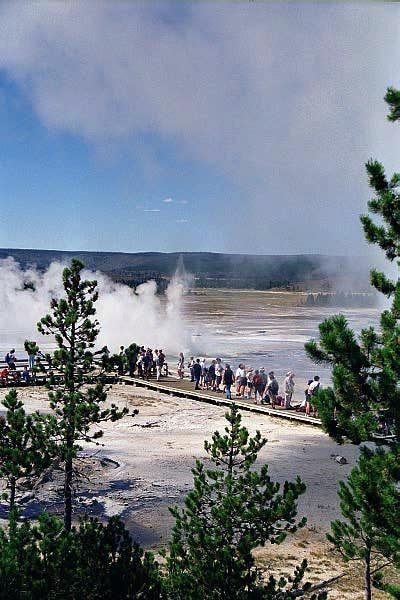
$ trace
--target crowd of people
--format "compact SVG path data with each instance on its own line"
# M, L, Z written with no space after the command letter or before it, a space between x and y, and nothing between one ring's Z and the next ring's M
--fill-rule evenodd
M158 382L163 374L168 376L168 367L165 355L162 349L155 349L155 350L134 344L132 344L126 348L121 345L119 354L114 355L110 357L107 347L103 348L102 352L105 360L114 364L117 368L120 375L124 375L127 371L131 377L136 376L148 380L151 375L155 376Z
M195 384L194 390L211 390L217 392L225 392L227 398L231 399L234 392L235 397L253 400L255 404L270 404L271 408L279 406L287 410L293 409L292 402L295 387L294 372L288 371L283 384L282 394L279 393L280 387L273 370L266 373L264 368L255 369L251 368L247 369L243 363L239 364L235 372L227 362L224 366L220 358L213 359L208 365L205 358L195 358L191 356L187 365L190 376L190 381ZM320 388L320 379L317 374L313 380L308 381L303 402L296 408L308 415L316 416L312 402L312 398ZM178 366L178 376L181 380L184 375L184 357L180 352Z
M229 363L224 365L219 357L208 362L205 358L195 358L191 356L187 366L189 370L190 381L194 383L194 390L209 390L217 392L225 392L227 398L231 399L233 394L238 398L253 400L255 404L268 404L273 408L279 406L287 410L294 408L291 403L293 398L295 386L294 375L291 371L287 372L281 389L273 370L267 373L264 368L255 369L246 368L244 364L240 363L234 373ZM94 354L101 354L104 361L112 362L120 375L127 373L132 377L136 376L148 380L152 375L159 381L162 375L168 376L168 367L163 349L153 349L132 344L126 348L121 345L119 353L111 356L107 346ZM16 364L15 348L11 349L5 356L6 365L0 372L0 382L4 385L11 381L30 383L34 377L35 354L28 346L28 365L25 365L22 371L17 371ZM308 381L304 394L304 399L296 408L307 415L316 416L312 401L313 397L321 387L320 379L318 375ZM185 363L184 355L181 351L178 359L177 370L178 379L184 379Z

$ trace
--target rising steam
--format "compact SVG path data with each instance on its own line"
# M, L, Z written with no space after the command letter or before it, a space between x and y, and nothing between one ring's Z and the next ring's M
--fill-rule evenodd
M128 346L132 341L155 348L162 348L170 354L175 354L189 347L190 343L186 333L182 315L182 297L186 286L184 272L178 268L167 289L165 300L156 295L157 287L153 280L138 286L135 291L125 285L116 283L104 274L100 272L83 271L83 279L96 279L98 283L99 298L96 304L96 316L100 324L100 332L97 342L98 347L107 345L111 351L116 351L120 345ZM54 341L37 333L36 322L48 312L51 298L63 296L62 271L65 265L54 261L46 271L41 272L35 268L23 269L12 257L0 261L0 301L2 309L0 316L1 340L0 350L5 351L12 346L21 351L25 339L35 339L41 348L48 349L54 347Z

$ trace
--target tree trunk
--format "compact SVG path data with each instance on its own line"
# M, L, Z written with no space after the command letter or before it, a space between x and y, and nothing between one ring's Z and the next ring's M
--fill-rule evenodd
M15 503L16 485L16 481L15 477L11 477L10 480L10 512L14 507Z
M72 487L73 465L72 457L73 439L73 422L75 410L75 404L69 407L74 409L69 416L69 424L66 436L67 456L65 464L64 495L64 528L68 533L71 529L72 521ZM70 362L66 366L66 385L70 393L70 404L76 400L72 400L75 390L75 324L73 321L71 329L70 356ZM78 312L78 305L73 301L73 306L76 313ZM69 366L71 370L68 374Z
M72 459L67 457L65 464L64 492L64 527L67 532L71 531L72 515L72 473L73 475L72 466Z
M371 600L372 596L371 593L371 562L370 564L371 556L371 552L369 548L368 547L367 554L365 560L365 600Z

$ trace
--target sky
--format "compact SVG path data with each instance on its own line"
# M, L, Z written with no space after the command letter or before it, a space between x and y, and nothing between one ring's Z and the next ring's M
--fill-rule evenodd
M382 98L388 85L400 86L400 4L391 2L226 2L220 1L72 2L9 2L2 0L0 14L0 247L129 252L154 251L203 251L262 254L368 254L359 222L370 195L363 164L371 157L381 160L390 174L399 167L400 128L386 120L387 108Z

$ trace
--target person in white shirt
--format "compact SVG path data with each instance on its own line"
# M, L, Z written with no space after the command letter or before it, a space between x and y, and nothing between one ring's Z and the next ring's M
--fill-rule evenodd
M241 365L240 363L237 369L236 368L235 376L236 394L236 396L240 396L240 377Z
M315 393L315 391L321 388L320 379L320 378L317 374L315 377L314 375L314 379L312 382L309 386L309 392L311 396Z
M310 384L308 388L308 392L309 400L308 404L306 407L306 414L310 415L312 410L312 416L316 416L316 412L315 408L312 404L312 400L314 395L318 392L319 389L321 389L320 378L317 374L315 377L314 375L314 380Z
M201 373L200 386L204 386L206 379L207 372L208 370L205 357L204 359L203 357L200 362L201 369Z
M245 397L245 390L247 386L247 378L245 366L246 365L242 364L238 366L241 367L239 371L240 379L240 386L239 393L241 397Z
M224 370L222 362L220 358L216 358L215 370L216 376L216 391L218 392L223 391L219 388L222 382L223 372Z

